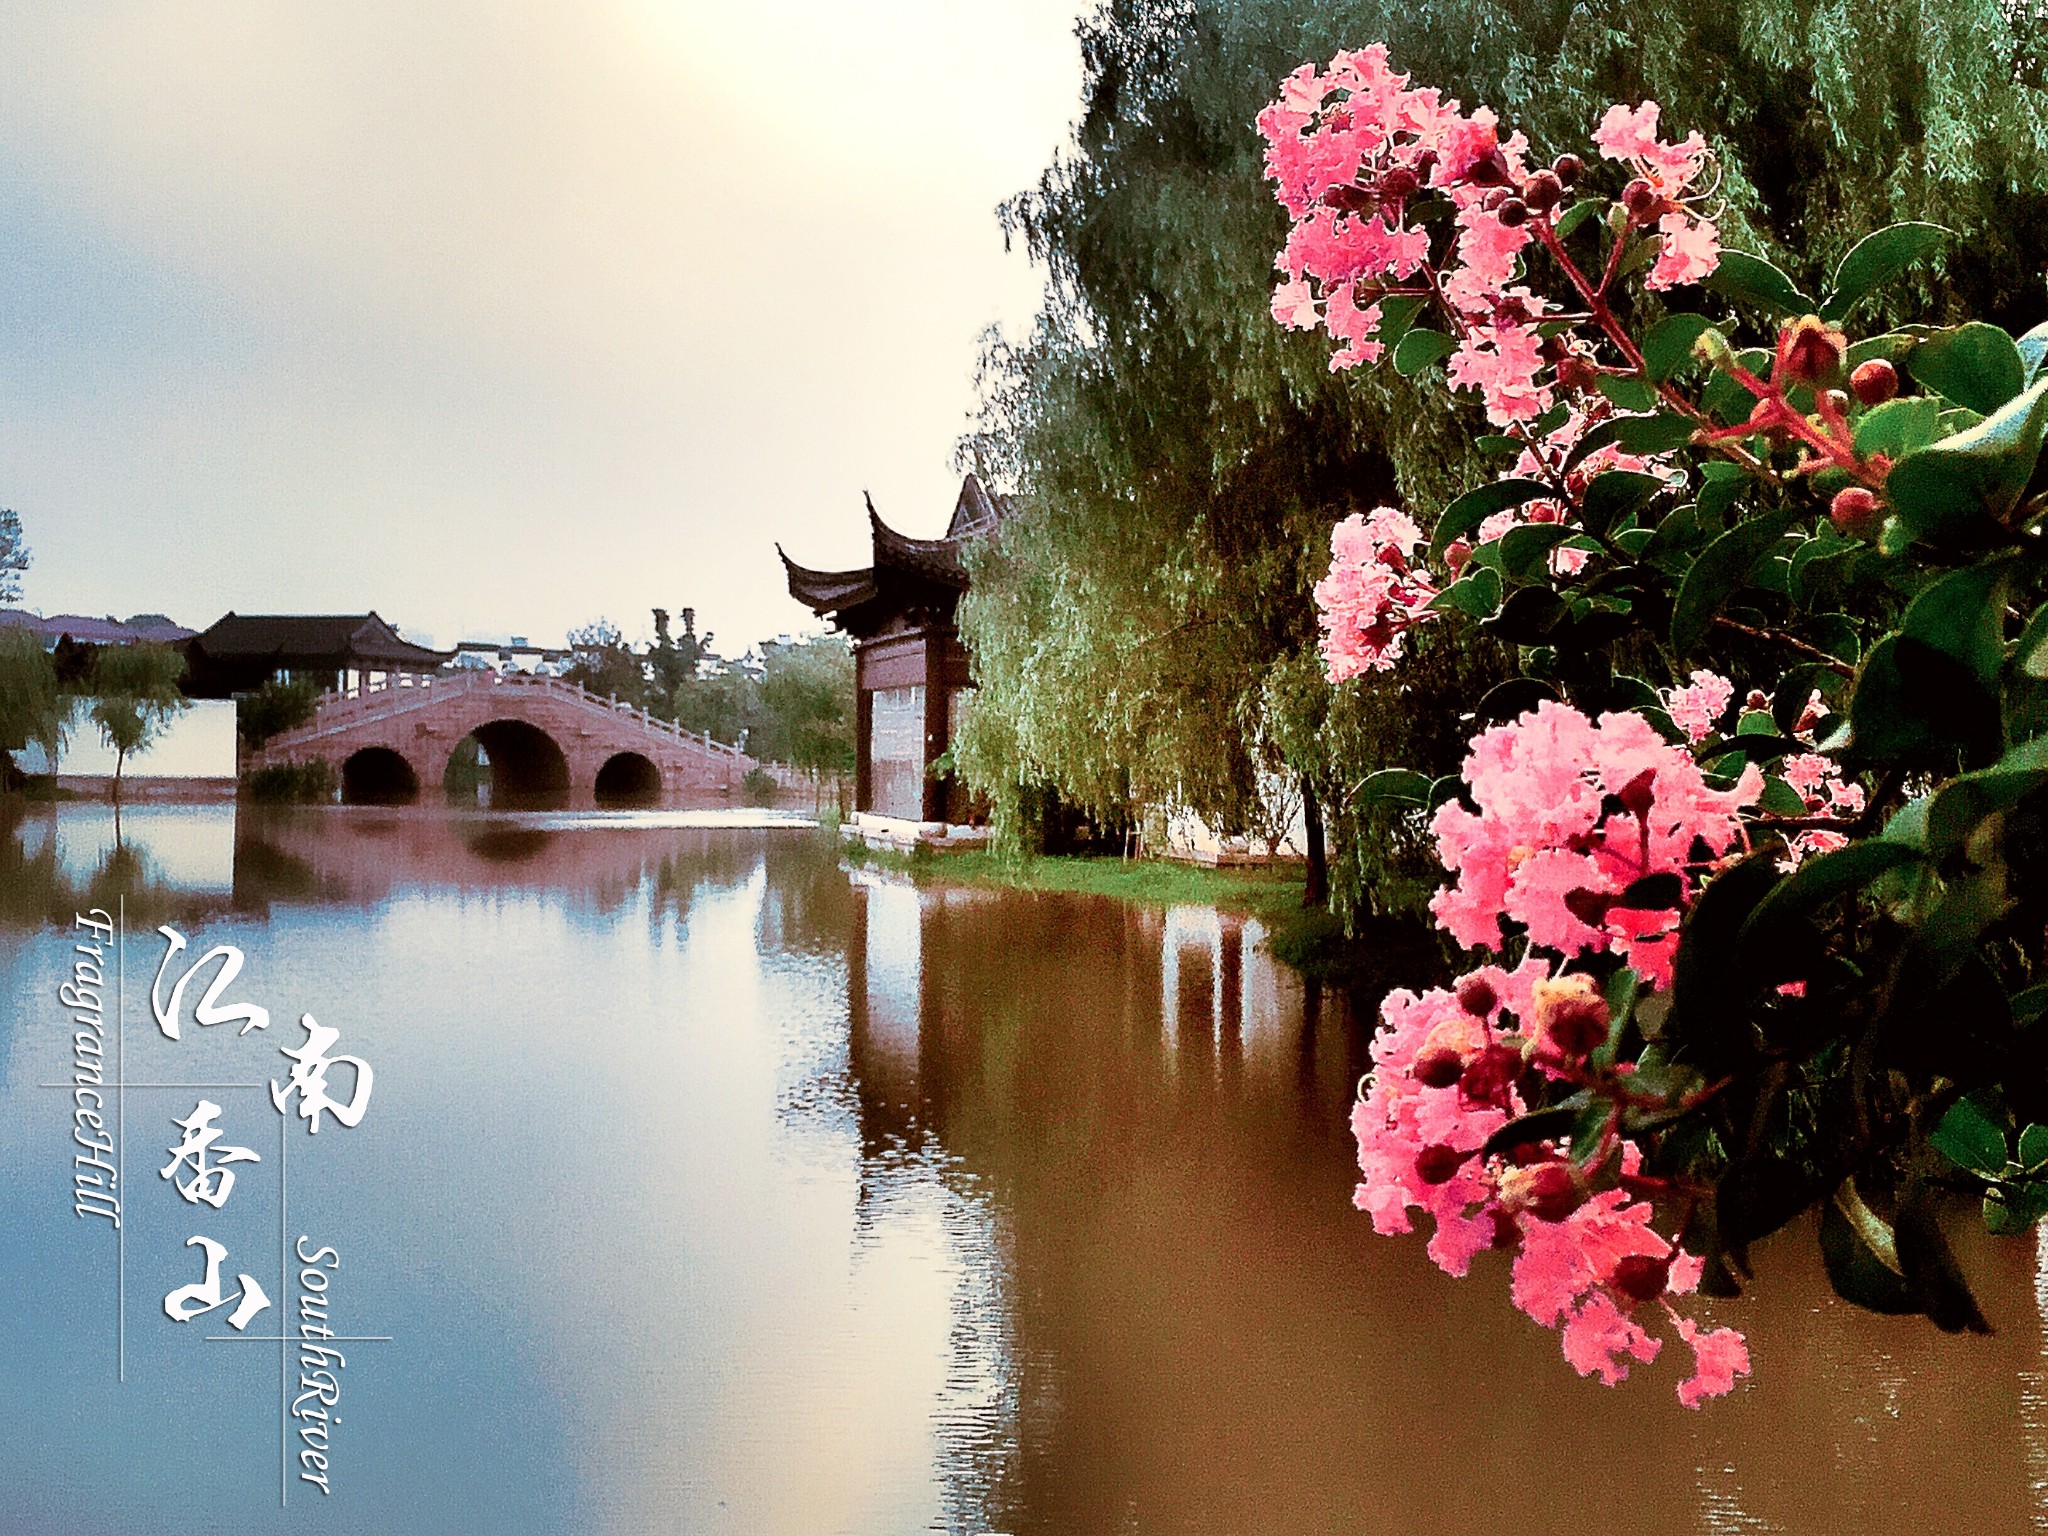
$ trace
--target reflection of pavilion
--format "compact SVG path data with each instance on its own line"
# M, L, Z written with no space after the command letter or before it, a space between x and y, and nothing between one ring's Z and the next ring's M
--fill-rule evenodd
M955 609L969 582L961 556L966 542L991 530L1008 509L1004 498L990 496L972 473L965 478L945 536L936 540L912 539L888 527L869 505L872 558L867 568L832 573L802 567L783 555L791 594L853 638L856 670L856 811L912 822L941 823L962 820L966 811L956 784L929 776L929 768L950 746L963 696L970 685L967 656L954 627Z
M1277 1091L1291 1101L1307 1083L1339 1120L1355 1073L1347 1030L1317 1031L1298 983L1264 950L1257 921L1201 907L1176 907L1163 913L1118 902L950 887L924 889L884 877L857 875L847 953L849 1052L867 1153L893 1141L916 1149L935 1136L972 1165L979 1150L1013 1152L1019 1123L1091 1080L1119 1083L1141 1097L1218 1082L1225 1091Z

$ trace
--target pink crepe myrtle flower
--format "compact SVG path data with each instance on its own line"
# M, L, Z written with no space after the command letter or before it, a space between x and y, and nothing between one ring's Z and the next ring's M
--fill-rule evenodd
M1664 695L1667 712L1691 742L1698 743L1712 734L1718 721L1725 715L1733 698L1734 687L1731 681L1704 668L1692 672L1688 685L1667 690Z
M1719 858L1742 838L1739 809L1754 802L1762 788L1762 773L1752 763L1729 791L1711 790L1691 755L1663 740L1645 718L1633 713L1609 713L1594 721L1567 705L1546 701L1511 724L1489 728L1477 737L1462 770L1477 812L1452 799L1431 820L1440 858L1454 878L1430 902L1439 925L1465 946L1498 949L1504 943L1503 920L1522 925L1531 944L1569 957L1612 949L1655 985L1669 985L1682 906L1692 891L1694 841ZM1615 903L1636 881L1661 873L1678 875L1681 906L1651 911Z
M1314 589L1328 679L1337 683L1371 670L1389 671L1403 652L1406 630L1435 616L1428 607L1439 591L1427 573L1411 562L1424 537L1414 521L1394 508L1380 507L1368 515L1354 513L1332 530L1332 560L1328 572Z
M1531 1182L1529 1166L1479 1154L1489 1137L1525 1108L1511 1077L1479 1071L1490 1052L1519 1059L1505 1032L1510 1023L1535 1016L1537 988L1549 981L1547 966L1531 957L1512 970L1483 965L1450 988L1389 993L1370 1050L1374 1066L1351 1118L1362 1176L1353 1200L1382 1236L1410 1233L1415 1211L1432 1218L1429 1257L1449 1275L1464 1277L1477 1254L1493 1247L1513 1247L1510 1298L1533 1321L1559 1330L1562 1353L1578 1372L1614 1386L1627 1377L1630 1360L1650 1362L1663 1346L1640 1319L1653 1299L1698 1353L1698 1370L1677 1390L1687 1407L1729 1390L1749 1366L1746 1345L1733 1329L1703 1332L1670 1301L1697 1289L1703 1263L1662 1237L1651 1225L1653 1207L1618 1188L1591 1195L1557 1220L1546 1220L1515 1198L1515 1190ZM1425 1083L1417 1068L1447 1054L1467 1066L1456 1080ZM1621 1151L1624 1173L1640 1172L1640 1152L1624 1141ZM1547 1144L1529 1155L1552 1160L1540 1166L1562 1170L1559 1150Z
M1604 158L1622 163L1652 188L1659 201L1659 254L1645 280L1645 287L1656 291L1703 280L1719 266L1720 250L1717 224L1698 213L1696 183L1711 162L1711 154L1697 130L1676 144L1657 137L1660 106L1648 100L1633 109L1617 104L1610 107L1592 137Z
M1645 279L1645 286L1653 290L1664 290L1680 285L1698 283L1718 269L1721 251L1717 225L1712 221L1680 210L1665 213L1659 220L1660 243L1658 255Z

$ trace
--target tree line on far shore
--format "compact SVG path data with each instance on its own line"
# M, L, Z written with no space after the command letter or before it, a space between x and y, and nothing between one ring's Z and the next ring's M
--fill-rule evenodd
M854 669L850 645L842 634L762 641L743 656L728 658L712 650L713 634L696 632L694 609L681 608L674 624L667 609L652 609L654 641L636 648L610 620L600 618L569 633L573 659L565 678L721 742L739 746L757 759L788 764L808 774L815 783L852 772L854 764Z

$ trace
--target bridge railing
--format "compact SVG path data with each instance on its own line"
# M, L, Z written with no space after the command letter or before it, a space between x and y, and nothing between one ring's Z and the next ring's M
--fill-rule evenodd
M455 696L499 689L534 690L573 698L582 703L628 717L646 729L674 737L703 751L744 762L752 761L740 747L688 729L615 697L594 693L582 685L549 675L481 670L432 674L389 674L379 681L365 680L346 689L324 691L308 724L278 736L272 746L325 735L365 721L409 712Z

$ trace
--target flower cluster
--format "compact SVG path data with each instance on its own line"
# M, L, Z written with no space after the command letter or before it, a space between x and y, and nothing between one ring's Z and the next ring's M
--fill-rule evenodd
M1597 291L1568 259L1553 226L1556 213L1583 168L1577 156L1563 155L1546 168L1531 167L1526 137L1502 132L1496 115L1484 106L1472 111L1391 69L1385 44L1337 54L1325 72L1304 64L1257 119L1267 143L1266 170L1294 223L1275 264L1285 277L1271 300L1275 321L1298 330L1322 326L1339 345L1330 362L1334 370L1379 360L1387 299L1400 298L1407 314L1426 300L1442 305L1457 343L1446 364L1451 385L1479 393L1489 420L1497 427L1527 426L1551 411L1561 385L1588 391L1599 377L1593 344L1570 336L1573 321L1524 282L1524 251L1539 240L1565 268L1580 299L1604 314L1605 279ZM1635 173L1624 198L1630 229L1658 226L1659 250L1647 284L1660 288L1701 280L1719 263L1716 227L1695 207L1709 154L1697 132L1675 145L1657 139L1658 104L1649 101L1636 108L1612 107L1594 137L1604 154ZM1453 234L1439 251L1414 208L1429 195L1449 201ZM1640 358L1628 356L1624 372L1640 369Z
M1706 669L1697 669L1692 672L1688 684L1667 689L1663 695L1667 712L1690 741L1697 744L1711 736L1726 713L1734 697L1734 685L1730 680Z
M1389 670L1402 653L1405 630L1433 616L1428 608L1439 590L1413 558L1424 537L1412 519L1392 508L1380 507L1368 515L1354 513L1332 530L1332 565L1314 590L1328 678L1336 683L1371 670Z
M1700 281L1718 268L1720 253L1717 226L1698 211L1699 190L1696 184L1710 161L1706 144L1697 130L1675 145L1657 138L1660 105L1647 101L1632 110L1618 104L1610 107L1592 137L1603 158L1625 164L1635 175L1623 193L1623 204L1637 222L1658 221L1659 252L1644 282L1649 289L1664 289Z
M1514 1304L1543 1326L1560 1328L1563 1353L1578 1371L1612 1385L1627 1377L1629 1359L1652 1361L1663 1345L1640 1321L1647 1307L1660 1306L1697 1357L1695 1371L1677 1390L1686 1407L1727 1391L1750 1368L1745 1342L1733 1329L1703 1330L1670 1303L1697 1288L1703 1266L1652 1229L1652 1206L1619 1188L1589 1194L1581 1167L1585 1150L1548 1140L1488 1153L1485 1147L1524 1107L1516 1084L1529 1069L1578 1070L1595 1035L1605 1038L1607 1009L1583 974L1551 979L1543 962L1529 958L1512 971L1482 966L1449 989L1389 994L1372 1048L1375 1071L1352 1116L1362 1177L1353 1199L1382 1235L1410 1232L1414 1209L1433 1218L1430 1258L1451 1275L1464 1276L1476 1254L1494 1247L1515 1249L1511 1293ZM1609 1131L1627 1177L1640 1172L1639 1154Z
M1718 859L1742 838L1739 809L1754 802L1763 788L1761 771L1749 764L1733 789L1715 792L1689 754L1666 742L1640 714L1608 713L1596 722L1570 706L1546 701L1512 723L1487 729L1476 738L1463 770L1476 811L1453 799L1439 808L1431 824L1441 860L1454 877L1430 902L1439 924L1466 947L1501 948L1504 919L1522 926L1531 944L1569 957L1612 949L1653 984L1668 985L1678 940L1677 922L1694 885L1696 842Z

